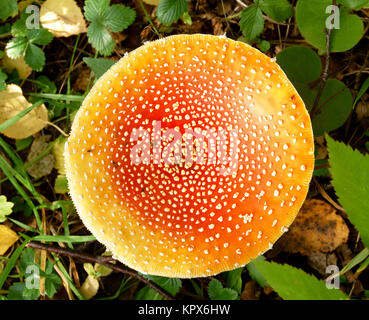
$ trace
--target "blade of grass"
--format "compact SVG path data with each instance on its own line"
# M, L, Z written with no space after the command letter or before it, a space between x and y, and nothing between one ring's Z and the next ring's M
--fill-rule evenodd
M2 289L2 287L4 284L9 274L15 265L17 260L20 255L22 251L26 245L30 240L25 240L21 245L16 248L11 257L7 262L5 267L1 274L0 275L0 289Z
M2 132L9 127L14 124L20 119L23 117L35 108L39 106L45 102L42 100L40 100L35 103L12 118L8 120L7 120L1 124L0 125L0 132Z
M94 236L90 235L86 236L68 236L58 235L54 236L50 235L40 235L33 238L31 239L34 241L41 241L52 242L79 243L91 241L97 240Z
M19 176L19 174L12 168L4 158L1 154L0 156L0 167L8 178L14 187L18 192L25 200L28 205L32 210L34 214L39 230L42 232L42 228L41 221L40 217L36 208L32 201L28 195L19 184L16 179L14 175L14 170L15 174Z
M340 271L340 275L344 275L343 274L351 269L367 258L369 255L369 250L368 248L364 248L363 250L347 263L347 265Z
M83 101L85 97L84 96L76 95L57 94L36 93L28 93L29 96L54 100L71 101L77 102L81 102Z
M36 233L40 233L39 232L38 230L27 225L19 221L12 218L8 218L10 217L6 218L9 220L20 227L28 231Z

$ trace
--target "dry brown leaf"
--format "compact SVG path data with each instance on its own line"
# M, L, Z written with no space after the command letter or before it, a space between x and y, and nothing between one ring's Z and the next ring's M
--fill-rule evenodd
M5 253L18 239L18 235L11 229L5 225L1 224L0 225L0 256L5 254Z
M143 2L150 5L157 6L161 0L143 0Z
M54 155L50 151L38 161L33 164L27 168L27 172L34 178L37 179L49 175L54 167L55 161ZM40 136L34 139L30 148L29 154L28 154L26 163L30 162L41 154L49 145L49 141L51 137L49 134L44 136Z
M339 246L347 241L349 232L349 229L341 216L336 214L335 208L322 200L314 199L306 200L295 220L291 226L289 231L281 238L282 251L293 253L300 253L303 255L309 255L313 252L319 251L322 252L330 252L334 250Z
M23 1L19 1L18 4L18 8L20 12L22 11L28 6L33 4L34 0L21 0Z
M77 35L81 33L87 32L86 23L80 8L79 8L74 0L47 0L42 4L40 12L40 21L43 27L50 31L55 37L68 37L73 35Z
M47 125L48 117L48 112L44 104L34 108L34 109L14 124L3 131L2 133L10 138L19 139L24 139L40 131ZM0 92L0 124L12 118L32 105L29 103L23 95L22 90L20 87L14 84L7 85L6 89Z
M15 68L18 72L19 78L23 80L24 80L30 76L32 72L32 68L27 65L25 61L23 56L20 57L16 59L12 59L10 58L5 54L2 60L2 66L5 70L6 72L11 73Z

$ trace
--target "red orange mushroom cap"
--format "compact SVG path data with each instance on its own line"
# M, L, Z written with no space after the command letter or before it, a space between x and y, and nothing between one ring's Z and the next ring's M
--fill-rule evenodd
M249 45L223 37L197 34L172 36L145 44L124 57L100 78L85 99L74 120L65 151L67 175L72 199L84 224L114 255L116 259L141 272L161 276L187 278L213 275L242 266L269 249L293 221L306 196L314 165L312 128L309 116L302 100L279 66L270 58ZM185 141L193 141L193 149L189 148ZM203 132L204 140L195 135Z

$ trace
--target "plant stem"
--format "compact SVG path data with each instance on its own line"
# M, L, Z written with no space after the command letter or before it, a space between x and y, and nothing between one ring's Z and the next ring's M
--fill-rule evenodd
M174 297L159 287L154 283L147 279L141 276L135 271L120 267L114 264L107 261L107 257L97 257L84 253L78 252L68 249L58 247L49 245L40 244L40 243L31 242L27 244L28 247L38 249L44 250L48 252L52 252L57 254L75 258L84 261L92 263L97 263L111 269L116 272L122 273L137 279L156 291L168 300L174 300ZM111 257L110 260L114 260Z
M139 0L140 5L145 15L145 16L152 27L157 36L160 37L160 33L159 32L156 28L147 12L145 7L142 1L143 0Z

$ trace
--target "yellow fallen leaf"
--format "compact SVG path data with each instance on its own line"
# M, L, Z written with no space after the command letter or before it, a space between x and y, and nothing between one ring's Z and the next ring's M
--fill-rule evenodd
M157 6L161 0L143 0L144 3L151 5Z
M12 59L10 58L5 54L2 60L2 67L9 73L10 73L15 69L17 70L19 75L20 79L24 80L29 77L29 76L32 72L32 68L27 65L25 61L23 56L20 57L16 59Z
M48 112L44 104L34 108L34 109L14 124L3 131L2 133L10 138L19 139L24 139L40 131L47 125L48 117ZM0 124L12 118L32 105L29 103L23 95L22 90L20 87L14 84L7 85L6 89L0 92Z
M58 172L60 175L64 175L66 174L65 170L64 161L64 147L66 140L64 139L59 139L54 145L52 151L55 159L54 168L58 170Z
M18 235L12 230L8 227L4 225L1 224L0 227L0 256L4 254L18 239Z
M98 291L99 287L99 283L97 278L96 277L92 275L88 275L86 279L82 285L79 289L79 291L86 299L90 299L96 295Z
M86 23L84 19L83 15L80 9L74 0L47 0L42 4L40 12L40 21L43 27L50 31L55 37L67 37L72 35L76 35L82 33L87 32Z

